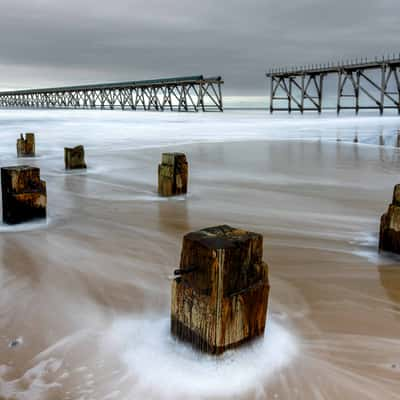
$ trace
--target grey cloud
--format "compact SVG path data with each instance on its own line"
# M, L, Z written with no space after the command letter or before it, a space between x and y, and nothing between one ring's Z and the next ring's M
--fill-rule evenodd
M55 85L101 81L128 80L201 73L212 75L221 74L225 80L225 94L259 95L265 93L267 83L264 76L265 70L272 66L317 63L356 56L372 56L400 50L397 46L399 29L397 20L400 10L400 2L393 0L335 0L294 0L285 2L272 0L254 0L154 1L109 1L98 0L61 2L52 0L1 0L0 13L0 86L10 88Z

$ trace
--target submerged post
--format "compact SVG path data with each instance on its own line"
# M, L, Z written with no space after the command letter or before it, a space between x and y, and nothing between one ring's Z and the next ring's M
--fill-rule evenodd
M17 156L20 157L34 157L35 155L35 137L34 133L26 133L24 138L23 134L21 134L19 139L17 139Z
M15 224L24 222L38 218L46 218L46 208L47 202L46 183L40 179L40 169L35 167L24 166L1 167L2 208L3 206L3 222L9 224Z
M85 162L85 158L84 147L80 145L73 148L64 148L64 153L65 169L69 170L70 169L86 169L87 167Z
M268 266L262 261L263 251L263 237L259 234L222 225L190 233L184 236L179 270L175 271L175 278L172 285L171 322L171 332L179 339L190 342L195 348L208 353L217 354L263 334L265 327L269 291Z
M162 196L173 196L187 193L188 177L188 165L186 157L184 153L162 153L162 161L158 168L158 193Z

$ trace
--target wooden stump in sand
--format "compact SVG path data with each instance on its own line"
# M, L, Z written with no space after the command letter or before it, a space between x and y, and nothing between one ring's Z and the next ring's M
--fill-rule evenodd
M65 168L68 169L86 169L87 167L85 162L85 158L84 147L80 145L73 148L64 148L64 152Z
M35 137L34 133L25 133L25 139L22 133L19 139L17 139L17 156L20 157L34 157L35 155Z
M379 250L389 251L400 254L400 185L395 185L393 193L393 197L392 202L389 206L387 213L383 214L381 218L380 228L379 245Z
M171 331L173 335L192 344L195 348L208 353L217 354L263 334L265 326L269 292L268 267L262 260L263 252L263 235L223 225L190 233L184 236L179 270L174 271L176 276L172 284L171 323Z
M158 168L158 193L162 196L173 196L187 193L188 175L188 165L185 154L181 153L162 153L162 161Z
M40 169L35 167L25 166L13 166L11 167L5 167L1 168L1 179L2 197L3 219L4 223L11 224L16 224L38 218L46 218L46 206L47 202L46 187L46 183L40 179Z

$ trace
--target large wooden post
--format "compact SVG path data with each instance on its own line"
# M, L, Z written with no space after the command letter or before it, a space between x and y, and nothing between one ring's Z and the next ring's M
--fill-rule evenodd
M381 216L381 221L380 225L379 246L379 250L389 251L400 254L400 184L394 186L392 203L390 204L387 212Z
M46 208L47 202L46 187L46 183L40 179L40 169L35 167L25 166L14 166L1 168L2 208L3 206L3 222L9 224L16 224L38 218L46 218Z
M25 133L25 139L22 133L19 139L17 139L17 156L20 157L34 157L35 155L35 137L34 133Z
M189 342L197 349L214 354L220 354L226 350L263 334L265 326L269 291L268 266L262 261L263 251L263 240L262 235L224 225L189 233L184 237L179 270L175 271L175 279L172 284L171 321L171 333L180 339Z
M184 153L162 153L162 161L158 168L158 193L162 196L173 196L187 193L188 177L188 164Z
M87 167L85 161L85 157L84 146L80 145L73 148L64 148L64 154L65 168L68 169L86 169Z

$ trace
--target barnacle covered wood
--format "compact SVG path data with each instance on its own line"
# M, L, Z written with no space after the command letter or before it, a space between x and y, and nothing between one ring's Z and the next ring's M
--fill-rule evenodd
M381 218L380 229L379 248L380 250L389 251L400 254L400 185L395 185L393 193L393 197L392 202L389 206L388 210Z
M187 193L188 177L188 165L186 157L184 153L162 153L162 161L158 168L158 193L162 196L172 196Z
M19 139L17 139L17 156L20 157L31 157L35 156L35 137L34 133L26 133L24 138L23 134L21 134Z
M262 261L263 249L263 237L258 234L223 225L187 234L184 238L179 272L172 285L171 326L172 333L179 338L189 342L197 348L208 353L218 354L264 333L269 292L268 271L267 265ZM188 270L193 272L184 273Z
M46 206L47 202L46 187L46 183L40 179L40 172L39 168L27 166L14 166L10 167L5 167L1 168L2 205L3 213L3 221L8 224L16 224L38 218L46 218Z
M87 168L85 161L85 154L83 145L79 145L73 148L64 148L64 152L65 168L68 169L83 169Z

